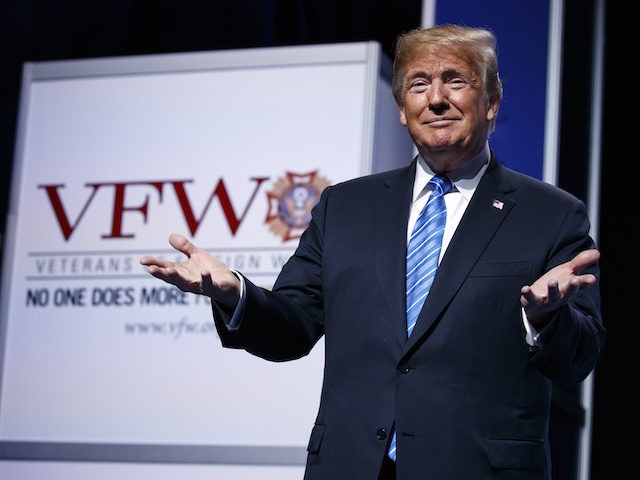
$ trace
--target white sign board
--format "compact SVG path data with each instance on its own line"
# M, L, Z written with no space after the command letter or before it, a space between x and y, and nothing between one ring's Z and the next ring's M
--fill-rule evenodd
M305 359L272 364L240 350L223 349L216 335L209 304L201 297L187 294L148 275L137 261L145 254L180 259L167 243L168 234L179 231L268 289L294 248L320 192L326 185L410 162L413 148L398 120L378 43L360 43L33 63L25 66L17 150L2 276L2 366L0 392L0 459L25 461L162 462L266 466L254 478L266 478L273 465L301 466L318 405L323 365L322 341Z

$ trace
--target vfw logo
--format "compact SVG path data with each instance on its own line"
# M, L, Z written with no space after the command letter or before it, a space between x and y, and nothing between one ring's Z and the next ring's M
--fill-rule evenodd
M321 193L328 184L326 179L318 175L316 170L304 175L289 172L283 177L278 179L273 189L267 195L269 206L266 221L273 233L280 237L285 241L298 238L309 224L311 219L311 211L319 199Z
M123 230L124 215L133 214L142 215L145 224L147 223L149 212L161 203L165 190L172 189L178 199L179 209L190 233L193 237L205 219L213 200L217 198L230 232L234 237L244 221L264 183L270 177L253 177L249 180L254 183L253 190L247 203L240 209L234 208L228 184L220 177L200 212L196 211L189 198L188 187L194 180L172 180L97 182L85 184L88 193L75 218L70 218L65 207L63 196L64 184L44 184L38 185L45 193L63 237L68 242L85 217L91 214L91 205L98 192L111 191L111 215L109 231L99 234L101 239L135 238L135 232ZM264 223L267 228L285 242L299 237L310 222L312 208L318 201L321 193L330 182L315 171L304 174L289 172L277 179L272 189L266 193L268 209ZM150 194L145 195L143 203L135 205L126 204L125 200L127 190L142 188L148 189L155 193L156 203Z

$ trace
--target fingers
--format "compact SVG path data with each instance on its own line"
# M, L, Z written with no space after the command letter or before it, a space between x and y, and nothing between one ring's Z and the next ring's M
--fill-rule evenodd
M560 290L559 283L555 280L550 280L547 285L547 295L546 302L554 305L558 303L562 298L563 296Z
M169 243L177 250L184 254L189 258L199 249L193 244L184 236L176 233L172 233L169 237Z
M139 259L139 263L143 265L148 266L154 264L156 264L156 262L154 258L149 256L144 256Z
M523 286L520 291L521 295L520 302L529 317L539 319L544 317L563 305L573 301L581 288L587 285L595 284L597 280L593 274L580 274L581 270L599 260L600 252L596 249L589 249L579 253L571 260L554 268L541 277L532 284Z
M552 304L561 300L562 294L556 280L552 280L548 282L546 290L544 293L536 293L531 286L523 286L521 289L521 305L524 307L543 307Z
M144 256L140 258L139 263L146 266L150 267L153 266L163 268L167 267L171 262L158 258L149 256Z
M167 269L163 267L158 266L155 264L149 264L146 271L154 277L159 279L165 282L173 284L179 286L175 282L174 277L173 279L172 271Z
M185 237L180 234L174 233L169 236L169 242L172 247L184 254L189 258L198 251L198 248ZM144 256L140 258L139 263L146 266L156 266L162 268L166 268L175 265L175 262L167 261L159 258L148 256Z
M599 250L595 249L589 249L581 252L572 259L570 263L571 263L575 273L581 272L581 270L599 260L600 256Z
M584 284L592 285L596 283L597 282L597 278L592 274L587 274L585 275L581 275L579 278L579 286L586 285Z
M530 286L523 286L521 289L521 303L522 307L527 307L531 305L535 300L535 296Z
M582 286L595 284L597 280L593 274L587 274L581 275L580 273L583 269L599 260L600 256L599 250L595 249L588 249L590 250L585 250L576 255L570 262L571 268L574 275L569 280L568 290L569 290L568 294L571 295L577 292Z

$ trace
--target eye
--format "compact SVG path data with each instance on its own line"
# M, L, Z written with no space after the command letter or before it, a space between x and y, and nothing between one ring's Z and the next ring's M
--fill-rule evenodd
M453 77L447 81L447 83L451 88L458 89L462 88L467 85L467 81L461 77Z
M409 89L408 89L410 93L421 93L425 91L428 87L429 86L428 82L423 79L413 81L409 86Z

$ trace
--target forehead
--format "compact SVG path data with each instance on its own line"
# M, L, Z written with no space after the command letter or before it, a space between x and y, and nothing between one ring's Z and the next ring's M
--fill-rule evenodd
M469 55L466 55L462 52L451 49L442 48L435 50L418 50L410 57L406 65L406 76L412 76L418 74L425 74L431 76L438 75L445 72L456 72L468 76L475 76L475 72L474 63Z

